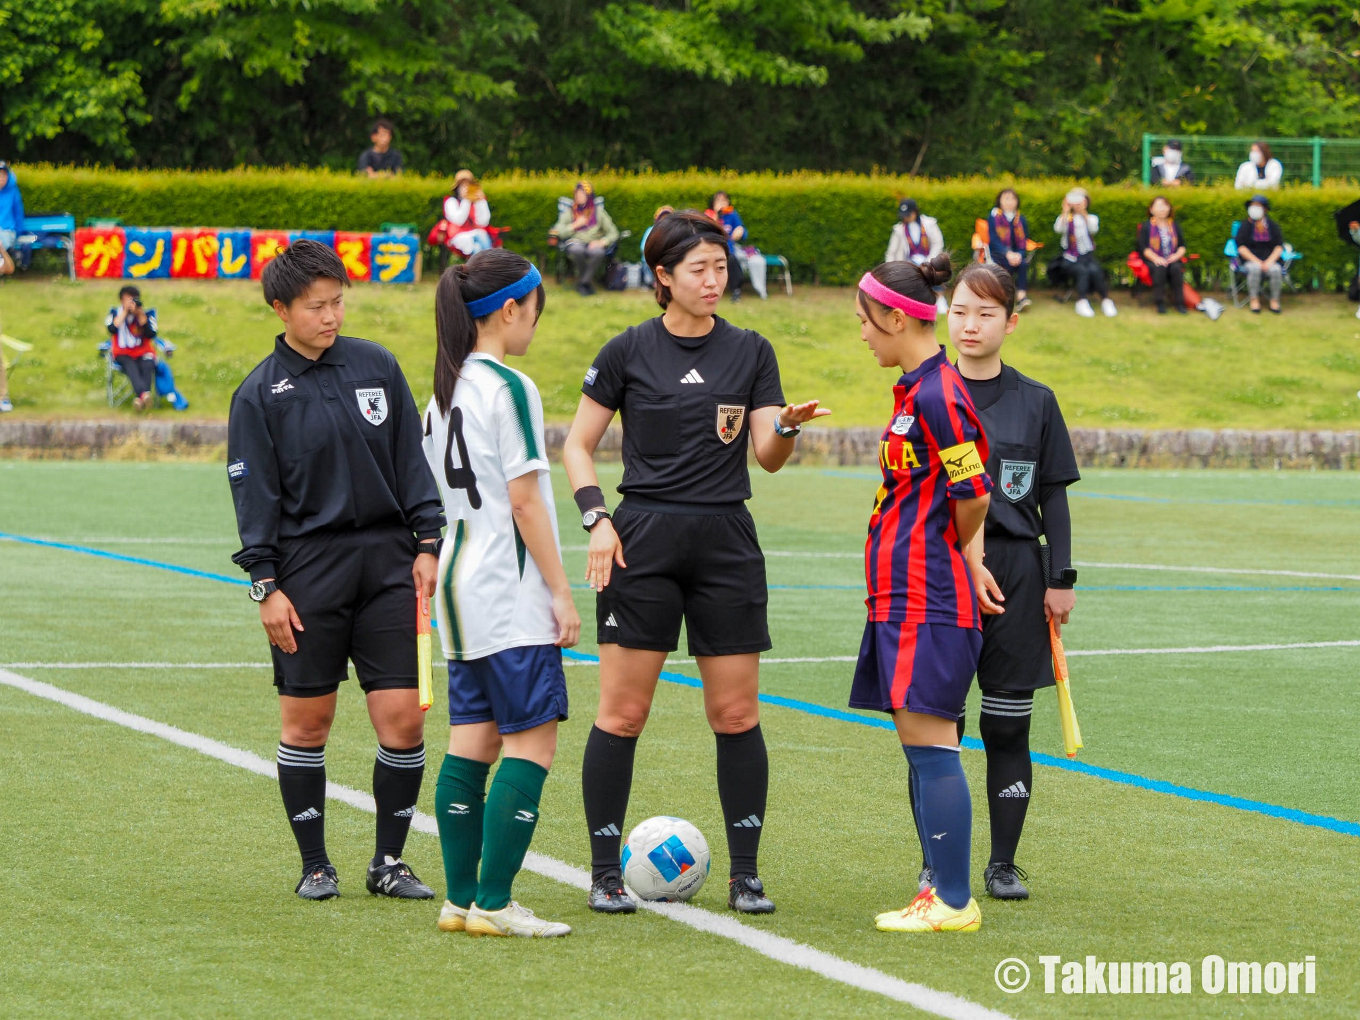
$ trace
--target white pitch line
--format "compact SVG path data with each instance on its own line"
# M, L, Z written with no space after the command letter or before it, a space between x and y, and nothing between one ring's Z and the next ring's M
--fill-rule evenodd
M1111 649L1101 650L1066 650L1067 657L1082 656L1131 655L1199 654L1342 647L1360 647L1360 640L1338 640L1336 641L1302 642L1266 644L1198 646L1194 647L1164 648Z
M30 536L40 541L90 545L103 544L129 544L152 545L176 544L189 545L238 545L239 541L233 538L149 536Z
M841 958L787 938L755 929L736 920L692 905L642 903L646 909L700 931L727 938L773 960L815 973L847 986L875 993L951 1020L1011 1020L1015 1018L952 994L932 989ZM275 763L217 740L128 712L49 684L0 668L0 683L120 726L151 735L268 778L276 778ZM525 869L583 890L590 888L589 873L559 860L532 852L526 856ZM327 797L371 814L377 811L372 796L334 782L327 782ZM411 825L421 832L438 836L437 824L431 816L417 811Z
M203 670L257 668L272 668L272 662L213 662L191 663L153 662L12 662L0 664L0 668L13 669L52 669L69 670L110 669Z
M1120 569L1189 573L1225 574L1352 580L1360 581L1360 574L1346 574L1254 568L1239 568L1153 564L1120 563L1081 561L1073 561L1075 566L1087 568L1106 569Z

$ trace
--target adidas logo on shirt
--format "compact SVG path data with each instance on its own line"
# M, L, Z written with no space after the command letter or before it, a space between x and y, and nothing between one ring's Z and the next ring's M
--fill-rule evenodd
M1029 798L1030 794L1023 783L1024 782L1018 781L996 794L1000 798Z
M696 370L692 369L681 379L681 384L703 384L705 381Z
M761 820L753 814L733 824L733 827L756 828L761 827Z
M595 830L592 834L596 836L620 836L621 832L613 822L598 830Z
M299 822L319 819L323 815L314 807L309 807L308 809L292 817L292 821Z

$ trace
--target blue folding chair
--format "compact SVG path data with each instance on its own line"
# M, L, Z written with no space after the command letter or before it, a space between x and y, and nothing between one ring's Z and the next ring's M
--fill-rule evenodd
M1241 224L1241 220L1234 220L1222 253L1228 260L1227 291L1235 307L1240 308L1248 304L1250 299L1247 287L1247 275L1244 263L1240 259L1236 237ZM1280 259L1282 282L1293 294L1299 289L1291 274L1292 265L1303 258L1303 254L1295 250L1286 243Z
M73 282L76 278L74 263L74 244L75 218L67 213L25 215L23 225L23 231L17 236L16 247L20 256L16 261L20 268L27 269L31 263L34 252L40 250L64 251L69 277Z
M104 363L106 396L109 408L115 408L127 402L133 397L132 386L123 369L115 360L112 349L112 338L106 338L98 346L97 350ZM161 359L169 358L177 349L174 344L157 335L153 341L158 353L158 366ZM153 385L151 390L153 407L159 406L161 395L167 395L175 402L173 393L163 394L159 385ZM154 324L156 320L156 308L147 308L147 314Z

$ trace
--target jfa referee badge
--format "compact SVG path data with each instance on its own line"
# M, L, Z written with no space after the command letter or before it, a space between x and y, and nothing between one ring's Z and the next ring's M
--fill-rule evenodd
M746 411L745 405L725 405L719 404L717 408L716 427L718 436L724 444L729 444L738 436L741 431Z
M1026 462L1010 460L1001 460L999 465L1000 487L1004 495L1013 502L1017 502L1025 497L1031 490L1036 466L1034 462Z
M368 389L356 389L355 394L360 412L366 421L375 426L381 425L388 415L388 407L384 388L370 388Z
M958 482L984 473L985 469L974 443L969 441L939 451L940 460L946 471L950 482Z

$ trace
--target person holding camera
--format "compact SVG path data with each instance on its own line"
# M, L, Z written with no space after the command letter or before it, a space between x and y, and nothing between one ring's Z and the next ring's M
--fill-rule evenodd
M126 285L119 291L119 305L111 309L106 319L106 327L111 337L110 356L127 377L135 394L133 404L140 411L151 406L156 371L154 342L157 331L156 317L143 307L139 290L136 286Z

